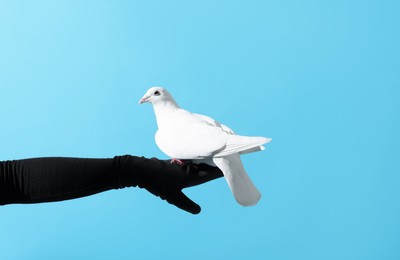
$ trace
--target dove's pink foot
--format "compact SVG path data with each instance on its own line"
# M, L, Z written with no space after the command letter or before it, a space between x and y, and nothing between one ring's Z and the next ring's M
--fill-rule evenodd
M184 161L174 158L172 158L170 162L171 164L175 163L182 166L183 165L185 164Z

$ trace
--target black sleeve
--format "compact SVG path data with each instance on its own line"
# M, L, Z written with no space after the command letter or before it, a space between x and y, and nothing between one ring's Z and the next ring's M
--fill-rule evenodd
M90 195L112 189L120 188L118 170L118 162L115 158L111 159L61 158L63 157L49 157L47 158L38 158L0 162L0 205L15 203L32 203L57 201L77 198Z

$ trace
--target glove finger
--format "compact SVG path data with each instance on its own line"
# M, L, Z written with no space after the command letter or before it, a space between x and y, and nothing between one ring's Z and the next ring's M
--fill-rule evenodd
M195 174L192 174L192 172L189 172L189 177L186 184L185 183L185 188L202 184L207 182L224 176L222 172L219 168L202 163L197 165L195 172Z
M201 207L193 201L186 196L182 191L179 191L172 194L169 194L166 198L167 202L174 205L179 208L193 214L199 214L201 210Z

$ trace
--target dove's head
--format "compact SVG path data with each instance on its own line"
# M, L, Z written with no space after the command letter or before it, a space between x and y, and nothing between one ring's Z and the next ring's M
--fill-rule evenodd
M145 103L148 102L154 105L163 104L172 104L176 106L177 106L176 102L175 101L169 92L165 89L161 87L150 87L152 88L148 89L144 96L140 99L139 104Z

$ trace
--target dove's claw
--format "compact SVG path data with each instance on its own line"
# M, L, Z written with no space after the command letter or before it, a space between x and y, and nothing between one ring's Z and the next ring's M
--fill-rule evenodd
M182 160L176 159L177 158L172 158L170 162L172 165L174 163L180 165L181 166L185 164L186 163Z

